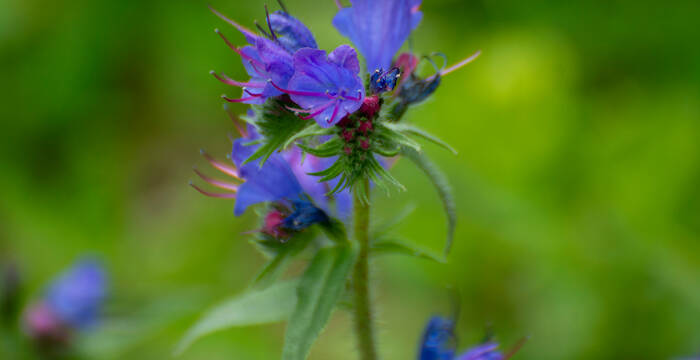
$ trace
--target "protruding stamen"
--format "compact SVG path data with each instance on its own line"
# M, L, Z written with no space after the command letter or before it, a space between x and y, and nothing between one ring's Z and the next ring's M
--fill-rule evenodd
M342 3L341 4L340 0L334 0L336 5L339 10L343 8Z
M264 6L266 14L266 19L268 26L270 32L272 36L272 39L276 41L277 39L277 37L271 25L268 8L266 4Z
M208 183L216 187L234 192L237 192L238 188L239 187L235 184L228 183L223 181L212 178L205 175L196 169L192 170L203 180Z
M315 108L309 109L311 110L307 110L304 112L310 112L310 114L301 118L301 119L306 120L312 119L320 114L333 104L335 102L336 102L334 99Z
M236 198L236 194L234 193L213 193L203 190L191 182L190 181L189 185L202 194L209 197L219 198L223 198L227 199Z
M218 80L226 84L239 87L264 88L265 84L258 82L242 82L234 80L230 78L224 74L218 75L215 71L211 70L210 73L212 75Z
M326 97L330 99L335 99L335 97L325 93L314 92L300 91L286 89L282 88L277 85L270 79L268 79L268 82L279 91L292 95L305 96L322 97Z
M264 67L264 65L257 60L246 54L240 49L234 45L225 37L218 28L214 30L225 42L229 48L230 48L240 56L244 59L248 61L252 64L256 63ZM256 67L256 71L258 71Z
M529 338L530 337L522 337L513 347L503 358L503 360L508 360L518 352Z
M237 179L242 180L238 173L238 171L234 168L232 168L219 162L212 157L203 150L200 150L200 152L211 165L224 173Z
M456 64L448 68L441 72L440 71L440 76L444 76L452 72L457 70L473 61L474 60L481 54L481 50L478 50L477 52ZM432 79L435 75L431 76L433 77L428 78L428 80Z
M230 98L225 95L220 96L225 100L225 101L233 103L240 103L256 99L262 96L261 94L254 94L251 96L238 99L234 99Z
M271 39L271 37L266 31L258 22L257 19L254 23L257 29L262 33L268 38Z
M330 120L327 120L329 124L332 123L333 123L333 121L337 115L338 114L340 102L338 100L336 103L331 117Z
M235 114L230 111L229 110L228 105L225 105L225 111L229 117L232 121L237 130L242 137L247 138L248 134L246 126L242 124L240 118Z
M282 9L282 11L288 14L289 12L288 13L287 9L282 0L277 0L278 3Z
M252 31L243 26L228 18L216 10L214 9L209 5L208 4L208 8L217 16L223 20L227 22L233 26L241 32L247 35L254 37L260 37Z

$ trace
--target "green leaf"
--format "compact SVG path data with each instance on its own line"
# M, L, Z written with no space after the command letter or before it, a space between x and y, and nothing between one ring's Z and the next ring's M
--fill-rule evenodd
M319 224L321 228L328 238L339 244L348 244L349 242L345 225L339 219L331 218L328 222Z
M350 245L326 248L319 250L301 279L297 291L298 300L297 305L287 325L283 355L283 360L302 360L306 359L313 343L327 323L336 304L340 298L353 265L356 255L355 247Z
M451 146L436 136L431 134L420 128L407 124L392 124L390 123L386 126L398 131L407 134L413 135L419 137L423 139L431 142L457 155L457 151Z
M443 173L439 170L435 164L423 154L407 147L402 148L402 154L414 162L428 177L436 189L441 200L447 217L447 233L446 242L444 250L445 255L449 254L453 241L457 218L456 211L456 206L454 200L454 196L447 180Z
M277 239L272 239L268 241L255 241L257 245L263 248L263 252L268 255L270 259L257 276L251 285L252 289L261 290L271 285L284 271L292 260L296 256L304 250L315 236L315 231L303 231L305 232L296 233L283 244ZM274 244L274 248L268 244L270 243Z
M290 146L294 141L304 138L318 136L328 135L332 135L336 131L333 127L327 128L321 128L316 122L312 122L312 124L301 131L295 134L291 137L283 144L282 148L286 148Z
M371 231L371 238L378 238L388 233L392 229L402 223L410 215L414 212L416 208L416 204L409 204L397 213L394 213L390 219L383 221Z
M202 337L212 333L233 327L262 324L282 321L288 318L295 308L297 301L297 294L296 289L298 285L298 281L289 281L275 284L264 290L248 292L217 305L200 318L195 325L191 327L176 347L175 354L179 355L194 342Z
M283 103L275 99L269 99L265 104L251 106L256 113L255 120L255 125L258 129L263 137L263 143L249 158L245 160L244 164L261 158L260 167L275 151L282 150L285 144L296 135L315 122L304 120L285 108Z
M441 257L419 248L412 244L398 239L392 239L383 238L373 241L370 247L370 253L374 255L396 254L412 256L430 260L440 263L446 263L445 259Z

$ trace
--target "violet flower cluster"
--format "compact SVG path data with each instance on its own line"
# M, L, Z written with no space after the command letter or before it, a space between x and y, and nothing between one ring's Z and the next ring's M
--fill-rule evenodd
M261 203L271 205L260 231L279 239L286 239L293 233L335 217L346 220L351 204L350 192L363 177L382 184L383 177L400 186L385 169L407 141L405 135L390 129L389 123L398 121L409 106L422 101L435 91L442 75L468 63L474 56L450 69L440 69L431 77L421 78L414 71L420 60L412 53L396 54L421 21L420 0L353 0L350 8L340 5L332 23L340 33L352 41L365 60L362 68L356 49L348 45L341 45L329 52L319 49L312 32L280 3L281 10L265 13L265 25L256 24L256 32L212 9L214 13L243 35L247 44L239 48L220 31L216 31L224 41L240 58L250 79L243 81L235 80L222 73L211 72L220 82L243 89L239 98L223 97L227 102L250 104L253 108L244 119L249 123L243 125L234 117L240 137L234 141L229 163L220 161L203 152L212 165L230 178L225 181L213 178L197 170L197 175L208 184L223 189L225 193L215 193L193 184L194 188L207 196L236 199L234 215L239 216L251 205ZM264 122L270 113L293 116L305 131L283 133L284 140L298 137L284 146L280 143L264 157L256 156L266 145L273 144L284 127L273 120L266 131ZM384 111L390 118L381 118Z

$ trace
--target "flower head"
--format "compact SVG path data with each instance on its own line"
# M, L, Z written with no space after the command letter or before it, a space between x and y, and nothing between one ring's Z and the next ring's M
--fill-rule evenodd
M341 34L349 38L365 57L368 72L372 73L378 69L390 69L393 57L408 37L412 30L416 28L422 18L422 13L419 9L422 0L351 0L352 6L340 9L333 20L333 24Z
M302 108L296 110L310 114L305 118L312 118L322 127L327 128L336 124L345 116L358 110L362 104L365 94L364 86L359 76L359 63L355 50L347 45L342 45L326 56L326 51L307 48L301 49L294 54L294 74L290 80L286 89L272 80L272 85L279 90L290 95L291 99Z

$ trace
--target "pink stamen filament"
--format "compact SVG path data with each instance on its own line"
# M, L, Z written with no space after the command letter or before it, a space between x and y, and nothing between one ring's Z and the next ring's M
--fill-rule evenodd
M260 88L264 88L265 83L255 82L242 82L234 80L230 78L224 74L219 75L213 71L209 71L215 78L223 83L234 86L243 87Z
M225 42L229 48L230 48L240 56L244 59L248 61L252 64L257 63L257 65L262 65L264 68L264 65L257 60L246 54L240 49L234 45L217 29L215 29L215 31Z
M249 29L248 29L232 20L228 18L219 12L208 5L209 9L217 16L223 20L230 24L243 33L250 36L255 37L257 38L258 36L256 33Z
M457 70L473 61L474 60L482 53L479 49L478 51L473 54L465 59L454 65L439 73L441 75L439 76L444 76L452 72ZM437 75L433 75L426 79L426 80L430 81L431 80Z
M209 197L219 198L223 198L227 199L236 198L236 194L234 193L212 193L204 190L200 188L192 183L189 185L202 194Z
M304 120L308 120L311 119L320 114L333 104L333 103L337 101L333 100L330 100L330 101L319 106L306 111L306 112L310 112L310 114L301 118Z
M262 96L262 94L253 94L249 92L246 92L252 96L236 99L228 98L228 97L224 95L222 95L222 97L225 101L233 103L240 103L256 99Z
M523 337L525 338L520 339L512 349L504 356L503 360L507 360L509 359L516 354L525 343L528 339L528 337Z
M196 169L194 169L194 172L201 178L206 182L216 187L234 192L237 192L238 188L237 184L232 184L206 176Z
M334 110L330 119L326 121L330 124L334 122L333 121L337 115L338 113L340 102L336 102L336 104L334 108Z
M336 97L329 95L331 94L325 93L315 92L299 91L286 89L282 88L277 85L270 79L267 81L274 87L278 90L284 93L290 94L291 95L306 96L321 97L325 97L331 99L335 99Z
M202 150L201 153L212 166L226 174L240 180L242 180L238 173L236 169L234 168L229 167L219 162Z
M341 3L340 0L334 0L336 5L339 10L343 8Z

